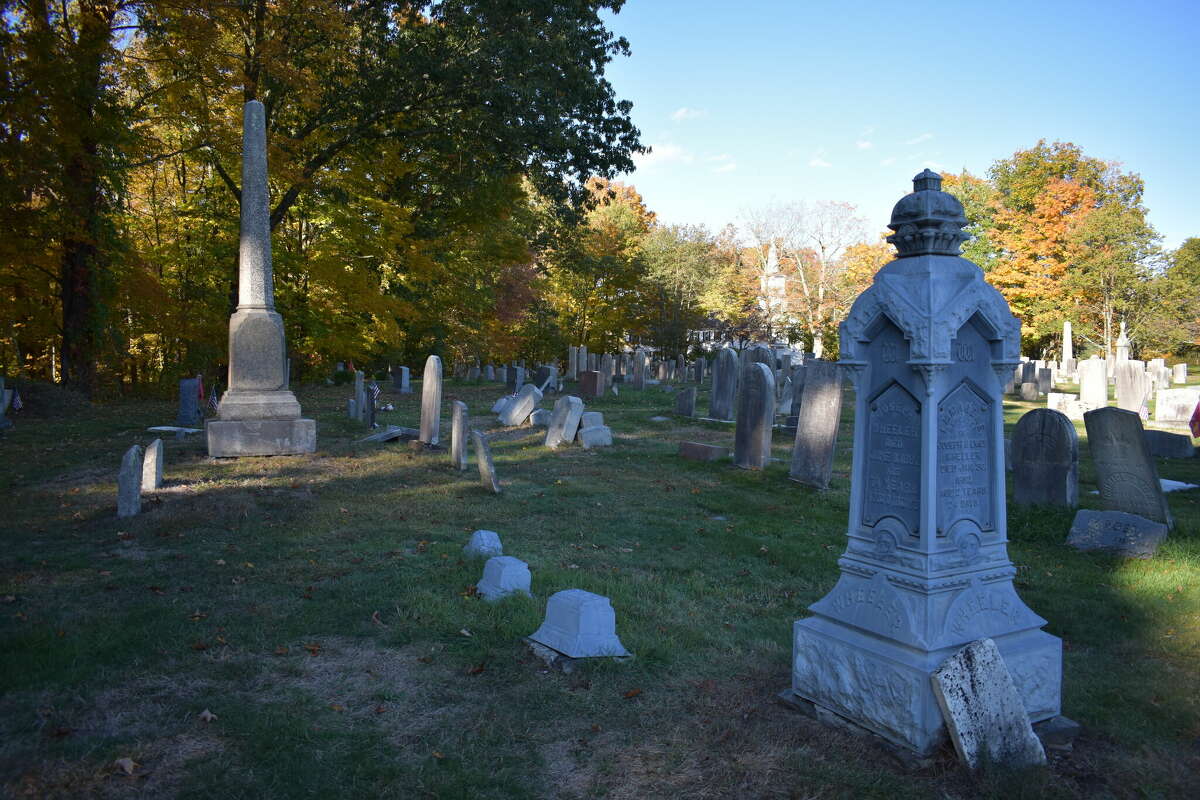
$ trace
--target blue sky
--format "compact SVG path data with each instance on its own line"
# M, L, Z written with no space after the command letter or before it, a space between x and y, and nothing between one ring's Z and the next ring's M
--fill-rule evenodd
M911 188L911 178L925 167L983 175L993 162L1044 139L1075 142L1089 156L1122 162L1122 169L1142 175L1149 217L1169 248L1200 232L1200 2L1055 2L891 2L751 0L735 3L706 0L630 0L619 14L608 18L610 29L629 40L634 54L610 64L607 73L619 96L634 102L633 118L654 150L625 181L634 184L665 223L703 223L715 230L740 218L742 210L774 202L833 200L853 202L872 228L884 229L894 202Z

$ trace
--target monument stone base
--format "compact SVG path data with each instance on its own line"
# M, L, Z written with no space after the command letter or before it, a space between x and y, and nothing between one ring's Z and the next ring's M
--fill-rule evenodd
M294 418L290 419L265 419L211 420L205 424L209 457L228 457L284 455L311 453L316 450L316 421L311 419Z
M925 651L903 646L818 616L794 622L793 694L921 756L931 754L947 737L944 722L932 688L931 676L941 663L960 649L961 645ZM1040 630L1025 630L995 639L1033 724L1060 715L1061 680L1061 640Z

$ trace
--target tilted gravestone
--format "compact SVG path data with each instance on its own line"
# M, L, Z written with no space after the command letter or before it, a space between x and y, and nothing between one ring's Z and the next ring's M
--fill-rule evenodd
M522 424L530 415L542 400L542 394L533 384L525 384L517 394L515 398L499 412L499 420L503 425L511 427Z
M676 397L676 413L688 417L694 417L695 413L697 394L697 388L693 386L684 389L679 392Z
M762 469L769 463L775 410L775 393L773 373L767 364L760 362L750 362L742 375L739 395L735 435L734 464L742 469Z
M316 450L316 421L301 418L301 407L289 385L283 320L274 308L265 110L261 102L253 99L244 105L242 178L240 202L241 216L238 279L238 307L229 321L229 386L220 401L216 419L208 421L205 427L209 457L228 457L310 453Z
M710 417L719 420L734 420L734 403L737 395L739 362L736 352L729 348L724 348L718 352L713 365L713 382L710 397Z
M1084 417L1090 453L1096 469L1098 486L1104 509L1135 514L1173 527L1173 521L1158 476L1154 461L1144 435L1140 417L1134 412L1112 407L1087 412Z
M828 595L810 607L813 615L794 624L792 693L921 755L933 752L947 732L930 681L935 668L967 644L986 637L995 640L1033 723L1060 714L1061 641L1039 629L1046 623L1022 602L1011 583L1016 570L1007 556L1001 389L1019 360L1020 323L977 266L958 255L966 219L959 201L940 190L941 177L928 169L914 180L914 191L897 202L889 227L899 255L876 274L873 285L858 296L841 328L841 363L856 385L855 429L847 549L839 560L840 578ZM808 415L807 386L802 419Z
M162 487L163 481L163 443L161 439L156 439L146 448L142 464L141 491L153 491Z
M1195 456L1195 450L1190 436L1186 434L1179 434L1156 430L1144 430L1144 435L1151 453L1154 457L1169 458L1191 458Z
M1023 415L1018 422L1012 435L1013 503L1025 505L1053 505L1073 508L1078 505L1078 437L1074 426L1064 414L1048 409L1035 409Z
M1074 518L1067 540L1067 544L1080 550L1101 550L1110 551L1124 557L1145 558L1153 556L1158 546L1167 536L1169 531L1166 525L1134 514L1116 511L1100 511L1081 509Z
M467 405L463 401L455 400L451 403L452 409L451 441L450 446L450 457L452 465L459 470L465 470L468 465L468 448L467 443L469 422Z
M133 445L124 453L118 477L118 497L117 514L118 518L124 518L136 516L141 510L142 468L142 448L137 445Z
M564 395L558 399L553 409L544 444L551 449L574 440L578 429L584 406L583 402L579 397Z
M838 365L832 362L814 360L806 366L804 389L801 398L801 407L794 439L789 476L792 480L820 489L827 489L831 476L842 403L842 376Z
M475 448L475 452L482 486L489 491L497 494L501 493L501 488L496 474L488 439L484 434L477 430L472 430L471 435Z
M438 445L440 438L440 422L443 387L442 360L438 355L430 355L426 360L422 382L422 396L419 441L429 445Z

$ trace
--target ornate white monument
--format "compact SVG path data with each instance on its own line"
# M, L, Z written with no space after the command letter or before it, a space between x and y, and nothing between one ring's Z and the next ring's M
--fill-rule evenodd
M829 710L922 755L933 750L946 735L942 718L929 676L945 659L970 642L990 637L998 646L1034 723L1060 714L1061 641L1040 629L1046 622L1024 605L1011 584L1015 571L1006 551L1005 467L1001 392L1019 360L1019 323L976 265L958 255L966 221L960 201L940 191L941 177L927 169L913 180L915 192L898 201L889 225L899 257L881 269L840 327L842 365L856 385L855 433L847 549L839 562L841 576L829 594L811 606L812 616L795 622L792 695Z
M229 386L219 403L218 418L206 424L208 452L213 457L297 454L316 451L316 421L302 418L300 404L289 387L283 321L274 308L264 106L257 100L247 102L244 109L241 226L239 253L239 304L230 321L229 356Z

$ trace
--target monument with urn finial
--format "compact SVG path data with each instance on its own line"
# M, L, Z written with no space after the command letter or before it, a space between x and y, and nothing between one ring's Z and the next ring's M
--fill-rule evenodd
M230 320L228 388L219 402L217 418L205 424L209 456L226 457L312 453L316 446L316 421L302 418L300 404L289 387L283 320L274 307L264 106L254 99L244 106L238 306Z
M872 286L859 295L840 330L842 367L856 387L855 429L847 548L839 561L840 577L832 591L810 607L813 616L795 622L791 696L832 712L922 755L931 752L946 736L943 720L929 677L944 660L972 641L990 637L998 646L1033 722L1060 714L1061 640L1040 630L1046 621L1029 609L1013 589L1015 569L1007 554L1002 389L1019 359L1019 325L1000 293L987 283L979 267L958 255L966 221L960 201L940 190L941 177L927 169L914 179L914 191L897 202L889 225L898 256L877 273Z

